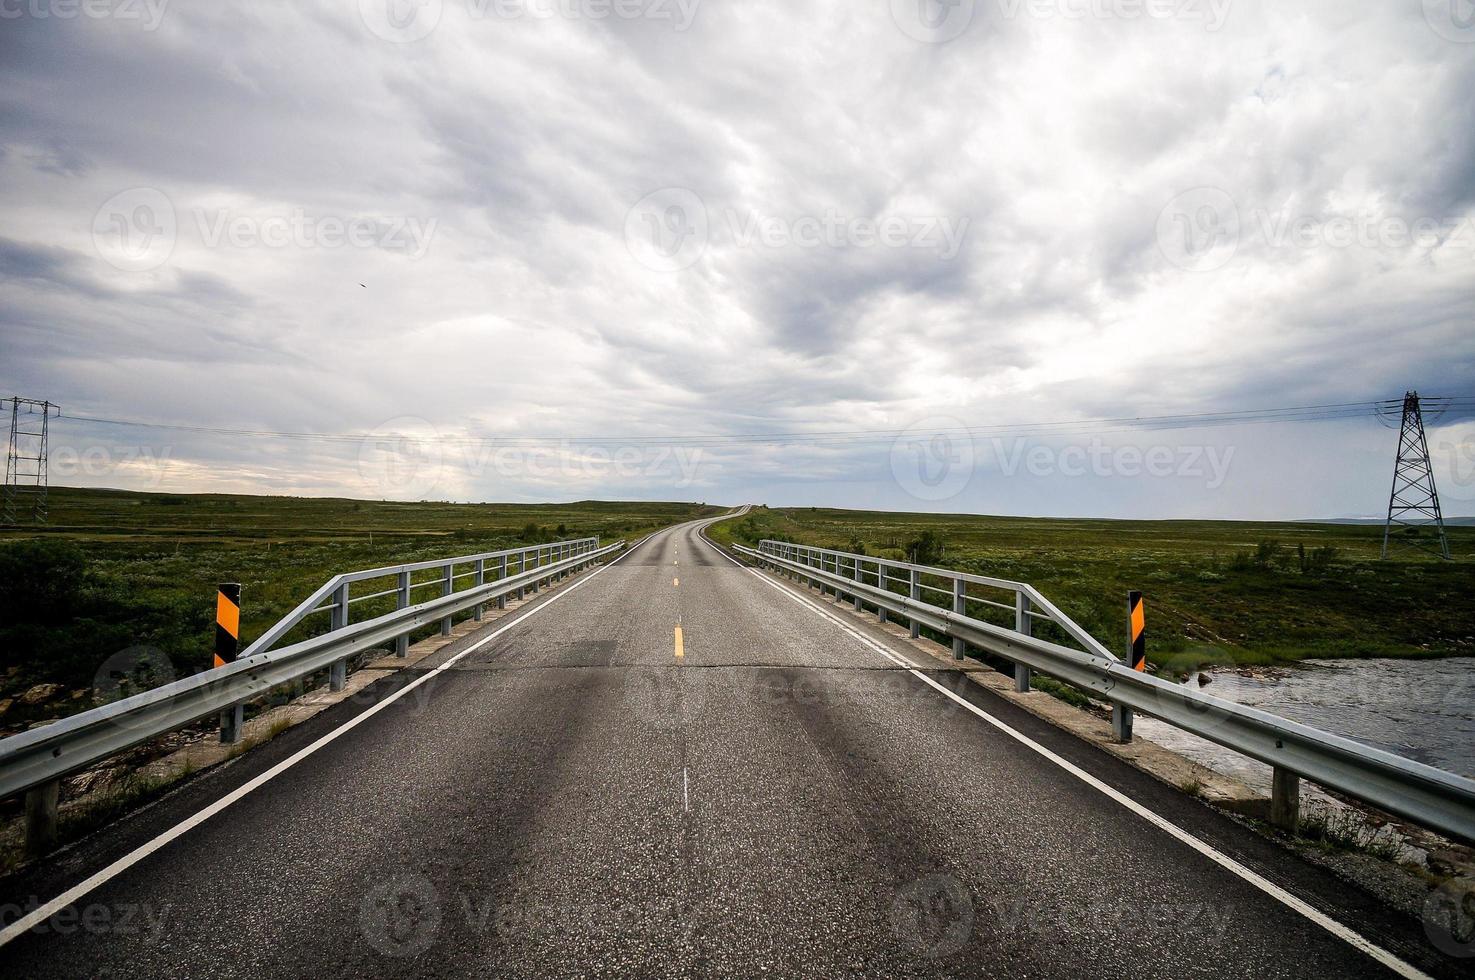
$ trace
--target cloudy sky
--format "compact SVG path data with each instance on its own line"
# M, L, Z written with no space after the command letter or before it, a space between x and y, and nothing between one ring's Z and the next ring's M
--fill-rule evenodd
M53 483L140 488L456 500L676 499L1020 514L1285 518L1376 514L1385 504L1397 432L1358 404L1422 393L1475 395L1475 16L1468 0L835 0L344 0L222 3L169 0L0 0L0 388L63 406L52 426ZM1446 513L1475 513L1475 424L1457 407L1429 423ZM1209 426L1100 420L1350 404L1354 407Z

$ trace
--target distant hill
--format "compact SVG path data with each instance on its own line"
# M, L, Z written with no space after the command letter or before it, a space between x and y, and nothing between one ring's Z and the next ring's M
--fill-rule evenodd
M1310 523L1352 525L1381 525L1385 523L1386 517L1373 517L1314 518L1297 520L1293 523ZM1448 526L1475 526L1475 516L1467 516L1453 517L1445 516L1444 523Z

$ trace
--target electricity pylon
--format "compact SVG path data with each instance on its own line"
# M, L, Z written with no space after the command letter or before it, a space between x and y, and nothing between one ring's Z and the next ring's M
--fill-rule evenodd
M53 412L59 413L59 407L48 402L26 398L14 397L0 400L1 407L7 399L12 408L6 463L3 508L4 523L13 525L18 523L23 511L30 510L29 518L42 523L47 519L48 466L48 421Z
M1382 549L1382 558L1388 557L1391 542L1394 547L1413 547L1433 551L1435 543L1424 534L1424 528L1435 528L1437 535L1437 552L1443 559L1451 559L1425 435L1419 396L1416 391L1408 391L1404 398L1398 450Z

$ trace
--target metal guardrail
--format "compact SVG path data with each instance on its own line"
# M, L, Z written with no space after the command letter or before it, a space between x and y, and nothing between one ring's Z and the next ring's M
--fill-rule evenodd
M335 576L247 647L240 656L245 657L271 649L296 626L312 614L329 612L333 629L347 624L352 605L392 595L397 597L398 608L409 607L414 590L439 586L443 595L454 592L456 580L471 577L475 586L484 584L489 566L495 573L494 578L500 579L574 555L583 554L598 548L598 537L589 537L520 548L355 571ZM396 587L350 597L351 584L392 577L396 579ZM441 576L413 584L413 573L431 569L441 570ZM405 656L406 646L401 641L396 648L397 655ZM457 574L457 566L469 569Z
M1030 625L1036 618L1053 622L1085 649L1109 660L1119 659L1030 584L942 568L766 539L759 543L761 549L846 577L853 581L873 584L885 589L897 584L906 587L911 598L921 600L928 594L947 596L954 612L966 612L968 602L1005 610L1016 616L1016 630L1030 632ZM968 593L969 584L1012 593L1007 603ZM941 587L928 579L946 583ZM961 650L954 652L961 659Z
M1093 641L1084 652L1029 635L1028 630L1007 629L857 579L817 565L804 551L823 551L765 539L758 550L735 545L735 550L763 564L835 591L837 599L851 595L858 609L865 605L910 620L914 633L922 626L936 631L960 643L1064 681L1107 701L1139 711L1274 767L1276 792L1295 792L1297 776L1447 835L1475 844L1475 781L1360 743L1131 669ZM848 559L870 560L864 557L826 551L839 558L842 571ZM985 584L1006 588L1021 584L985 579ZM947 574L946 570L924 568L925 574Z
M542 581L563 577L624 548L623 540L601 548L593 538L525 549L357 572L336 577L285 618L286 629L272 628L235 661L5 739L0 739L0 799L41 787L138 744L269 692L274 687L328 668L332 684L340 684L347 658L394 640L403 640L415 629L439 621L444 625L456 614L535 588ZM455 582L454 565L475 564L478 581L468 589L443 595L350 625L346 616L348 583L387 575L406 576L415 569L446 567L445 581ZM264 649L309 613L323 611L318 605L327 592L340 596L330 608L335 620L329 632L270 651ZM481 582L485 559L530 553L535 561L547 555L551 560L539 563L522 562L523 569L491 582Z

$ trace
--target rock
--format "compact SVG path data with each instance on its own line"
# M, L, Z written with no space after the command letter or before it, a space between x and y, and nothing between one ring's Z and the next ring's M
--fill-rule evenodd
M82 795L104 786L112 780L115 774L112 768L102 768L81 773L67 780L68 796Z
M1207 674L1201 673L1196 676L1200 687L1206 686L1212 682L1212 677Z
M0 717L2 717L9 711L15 700L11 698L6 698L4 699L0 699Z
M21 703L32 706L43 704L63 690L63 685L55 683L43 683L34 686L25 692L20 699Z

